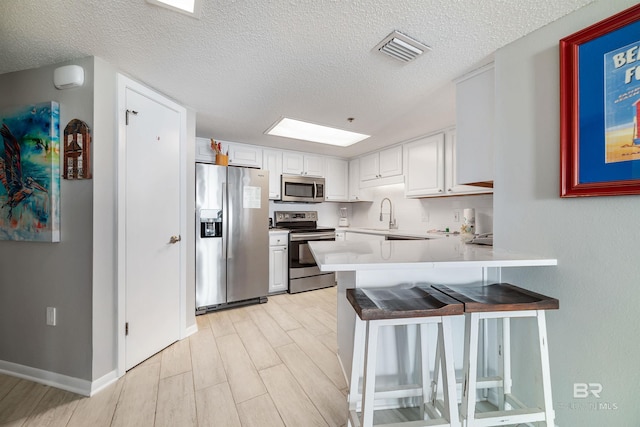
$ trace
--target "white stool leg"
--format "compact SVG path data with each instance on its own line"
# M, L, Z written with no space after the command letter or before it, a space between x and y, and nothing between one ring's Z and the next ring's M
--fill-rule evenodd
M504 399L504 395L510 395L512 392L511 360L510 329L510 318L506 317L502 319L502 349L503 368L502 372L503 390L503 407L500 409L512 409L511 405Z
M463 392L461 410L462 417L466 420L465 423L466 427L472 427L474 424L476 400L477 364L478 342L479 317L478 313L467 313L465 316L465 331L464 354L464 375Z
M436 346L435 356L435 360L433 372L433 376L431 382L431 390L430 403L435 407L437 400L438 385L439 379L439 375L441 367L441 352L442 350L439 338L438 339L438 343ZM438 329L438 334L440 334L440 329Z
M553 427L555 415L552 404L552 398L550 374L550 366L548 352L546 326L545 312L542 310L537 310L538 330L542 373L543 393L544 403L545 419L547 427Z
M362 321L359 317L355 315L354 342L349 389L349 394L348 398L349 406L349 411L356 411L358 402L361 401L361 394L359 388L360 379L363 373L363 369L364 349L361 343L365 342L366 336L366 322Z
M439 332L438 335L439 345L442 349L443 356L442 360L443 372L442 376L443 380L443 385L445 408L446 413L445 417L449 422L451 427L456 427L460 425L459 420L459 414L457 402L456 383L453 350L453 342L451 320L448 316L443 316L441 321L438 325Z
M375 376L377 360L378 330L379 329L378 322L372 320L367 322L366 333L363 386L362 405L362 418L361 427L369 427L373 426L375 382Z
M419 324L420 336L420 348L421 368L422 390L422 394L421 415L423 419L427 419L428 413L426 410L426 405L431 397L430 393L431 387L431 378L429 365L428 338L428 324ZM434 377L436 374L434 371Z

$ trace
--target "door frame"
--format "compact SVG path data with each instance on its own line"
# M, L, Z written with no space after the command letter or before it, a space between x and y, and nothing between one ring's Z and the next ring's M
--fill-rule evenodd
M185 211L187 204L186 196L187 180L186 156L187 132L187 113L186 108L143 85L119 73L117 73L117 117L118 135L116 147L117 215L116 231L117 235L117 323L116 327L117 367L117 376L121 378L126 372L126 345L125 332L126 310L126 246L125 241L126 209L126 166L126 109L126 91L129 89L164 105L178 112L180 116L179 167L180 171L179 184L179 199L180 207L179 232L182 237L179 249L180 268L179 279L179 340L187 336L186 318L187 244L190 240L187 233L187 220Z

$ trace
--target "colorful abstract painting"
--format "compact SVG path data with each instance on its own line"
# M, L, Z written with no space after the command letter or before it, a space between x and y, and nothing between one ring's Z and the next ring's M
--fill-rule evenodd
M34 104L0 112L0 132L3 142L0 148L0 180L2 184L0 188L0 240L55 242L60 242L59 215L60 171L60 124L59 105L55 102Z

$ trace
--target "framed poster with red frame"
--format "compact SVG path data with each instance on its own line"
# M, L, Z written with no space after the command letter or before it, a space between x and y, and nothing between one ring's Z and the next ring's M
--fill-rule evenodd
M640 194L640 137L637 129L640 119L640 8L639 4L584 29L560 40L560 118L561 164L560 197L570 197L626 195Z

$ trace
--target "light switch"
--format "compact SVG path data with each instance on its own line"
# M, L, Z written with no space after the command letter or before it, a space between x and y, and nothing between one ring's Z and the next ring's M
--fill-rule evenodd
M54 307L47 307L46 316L46 324L52 326L56 326L56 308Z

